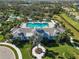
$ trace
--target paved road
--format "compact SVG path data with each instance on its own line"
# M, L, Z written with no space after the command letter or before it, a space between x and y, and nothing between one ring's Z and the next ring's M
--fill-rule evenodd
M9 48L4 46L0 46L0 59L16 59L16 57L13 51Z
M7 45L13 47L16 51L18 55L18 58L21 59L22 59L22 54L19 48L16 47L16 46L9 43L0 43L0 44Z

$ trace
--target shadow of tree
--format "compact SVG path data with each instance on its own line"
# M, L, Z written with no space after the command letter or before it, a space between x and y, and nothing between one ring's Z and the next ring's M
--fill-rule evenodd
M23 48L26 43L28 44L29 41L17 41L19 42L14 44L19 48Z
M46 50L45 56L46 58L46 56L51 58L56 59L56 55L57 56L60 54L57 52L55 52L51 50Z
M45 46L50 47L58 47L60 45L58 44L57 44L55 40L52 40L48 41L44 41L41 43Z
M57 57L60 59L64 59L64 57L60 56Z

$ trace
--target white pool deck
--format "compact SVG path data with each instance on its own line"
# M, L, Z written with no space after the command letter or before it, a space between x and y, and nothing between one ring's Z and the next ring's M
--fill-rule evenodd
M35 30L37 29L41 29L41 28L37 27L39 28L34 28L26 27L26 23L22 23L20 27L21 28L15 28L11 30L12 34L15 35L17 33L22 32L28 37L32 36ZM48 26L46 26L43 28L42 29L45 31L49 33L49 35L56 36L57 34L55 33L60 32L64 32L64 28L61 27L56 29L55 27L56 21L51 20L51 22L39 22L40 23L48 23ZM30 23L35 23L36 22L29 22ZM38 23L37 21L36 24L37 23ZM60 30L59 31L59 29L60 29ZM61 31L61 29L62 29L62 30ZM28 22L27 22L27 23L28 23Z

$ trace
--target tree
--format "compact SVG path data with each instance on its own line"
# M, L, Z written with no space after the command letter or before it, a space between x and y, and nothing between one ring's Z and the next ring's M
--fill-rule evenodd
M70 43L70 34L68 30L66 30L66 31L58 35L57 38L56 42L59 43Z
M9 39L8 40L12 38L14 36L10 33L6 33L5 35L5 39Z
M2 29L4 28L0 27L0 31L4 30Z
M18 36L16 39L12 41L12 43L17 45L21 43L20 40L20 38Z

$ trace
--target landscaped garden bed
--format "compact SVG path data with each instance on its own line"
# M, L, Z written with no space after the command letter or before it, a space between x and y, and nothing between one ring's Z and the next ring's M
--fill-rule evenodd
M41 54L43 52L41 48L38 48L34 51L38 54Z

